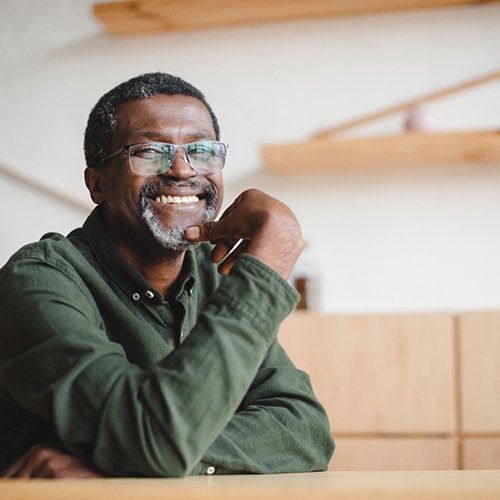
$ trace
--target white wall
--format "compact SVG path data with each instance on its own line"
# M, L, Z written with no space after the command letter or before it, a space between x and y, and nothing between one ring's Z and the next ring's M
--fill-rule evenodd
M500 307L500 165L436 166L366 170L341 169L330 173L311 173L306 163L301 175L272 175L263 171L258 149L264 143L300 140L325 127L500 67L500 9L499 5L311 21L200 32L113 39L104 34L90 13L91 0L68 1L4 0L0 5L0 162L17 168L70 193L77 199L87 200L82 178L83 167L82 138L88 113L99 97L117 83L143 72L162 70L181 76L201 88L219 116L224 140L230 143L230 157L225 171L227 203L241 190L255 185L288 202L298 215L322 276L321 309L328 311L375 311L483 309ZM19 247L48 231L66 232L82 223L85 214L46 199L0 175L2 226L0 263ZM430 106L442 129L500 128L500 81ZM403 118L398 116L358 131L367 134L397 132Z

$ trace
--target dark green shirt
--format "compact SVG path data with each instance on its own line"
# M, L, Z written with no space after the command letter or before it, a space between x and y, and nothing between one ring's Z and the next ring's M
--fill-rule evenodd
M205 243L187 252L175 297L165 301L121 256L107 231L99 208L94 211L82 227L65 236L52 234L19 250L0 271L0 470L5 468L32 445L41 442L54 444L79 457L85 458L106 474L113 476L175 476L210 473L268 473L325 470L334 448L325 412L314 396L307 375L296 369L275 339L280 322L293 310L298 294L279 275L248 254L242 255L229 276L221 279L209 257L210 245Z

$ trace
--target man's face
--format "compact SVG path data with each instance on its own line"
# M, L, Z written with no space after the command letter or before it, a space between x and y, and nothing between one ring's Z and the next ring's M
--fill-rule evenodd
M162 174L146 177L133 172L130 167L127 154L123 153L112 159L109 164L100 170L100 202L104 207L108 227L119 245L141 245L153 236L157 243L170 250L185 251L190 244L184 235L184 230L190 226L213 220L220 209L223 192L222 175L220 171L210 174L200 175L186 163L182 148L176 155L170 170ZM147 99L128 102L119 106L117 130L109 151L117 150L126 145L156 141L177 144L185 144L201 140L216 140L215 133L209 112L202 102L195 98L182 95L171 96L160 94Z

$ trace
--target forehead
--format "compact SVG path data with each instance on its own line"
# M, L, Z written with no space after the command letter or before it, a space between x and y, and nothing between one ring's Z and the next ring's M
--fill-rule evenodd
M181 132L192 134L198 134L216 137L209 111L201 101L193 97L182 95L169 95L159 94L149 98L121 103L117 109L117 135L124 137L132 135L138 132L155 131L167 134Z

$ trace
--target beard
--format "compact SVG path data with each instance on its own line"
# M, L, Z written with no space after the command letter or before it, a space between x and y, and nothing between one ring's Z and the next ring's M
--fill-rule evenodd
M188 187L204 194L205 208L200 222L203 223L213 220L216 214L217 200L217 195L214 186L208 182L204 183L196 181L176 181L172 179L165 178L158 182L145 184L140 191L141 215L155 239L164 249L176 252L183 252L198 244L187 239L184 233L186 229L194 224L188 223L165 227L151 208L151 200L160 189L167 186Z

